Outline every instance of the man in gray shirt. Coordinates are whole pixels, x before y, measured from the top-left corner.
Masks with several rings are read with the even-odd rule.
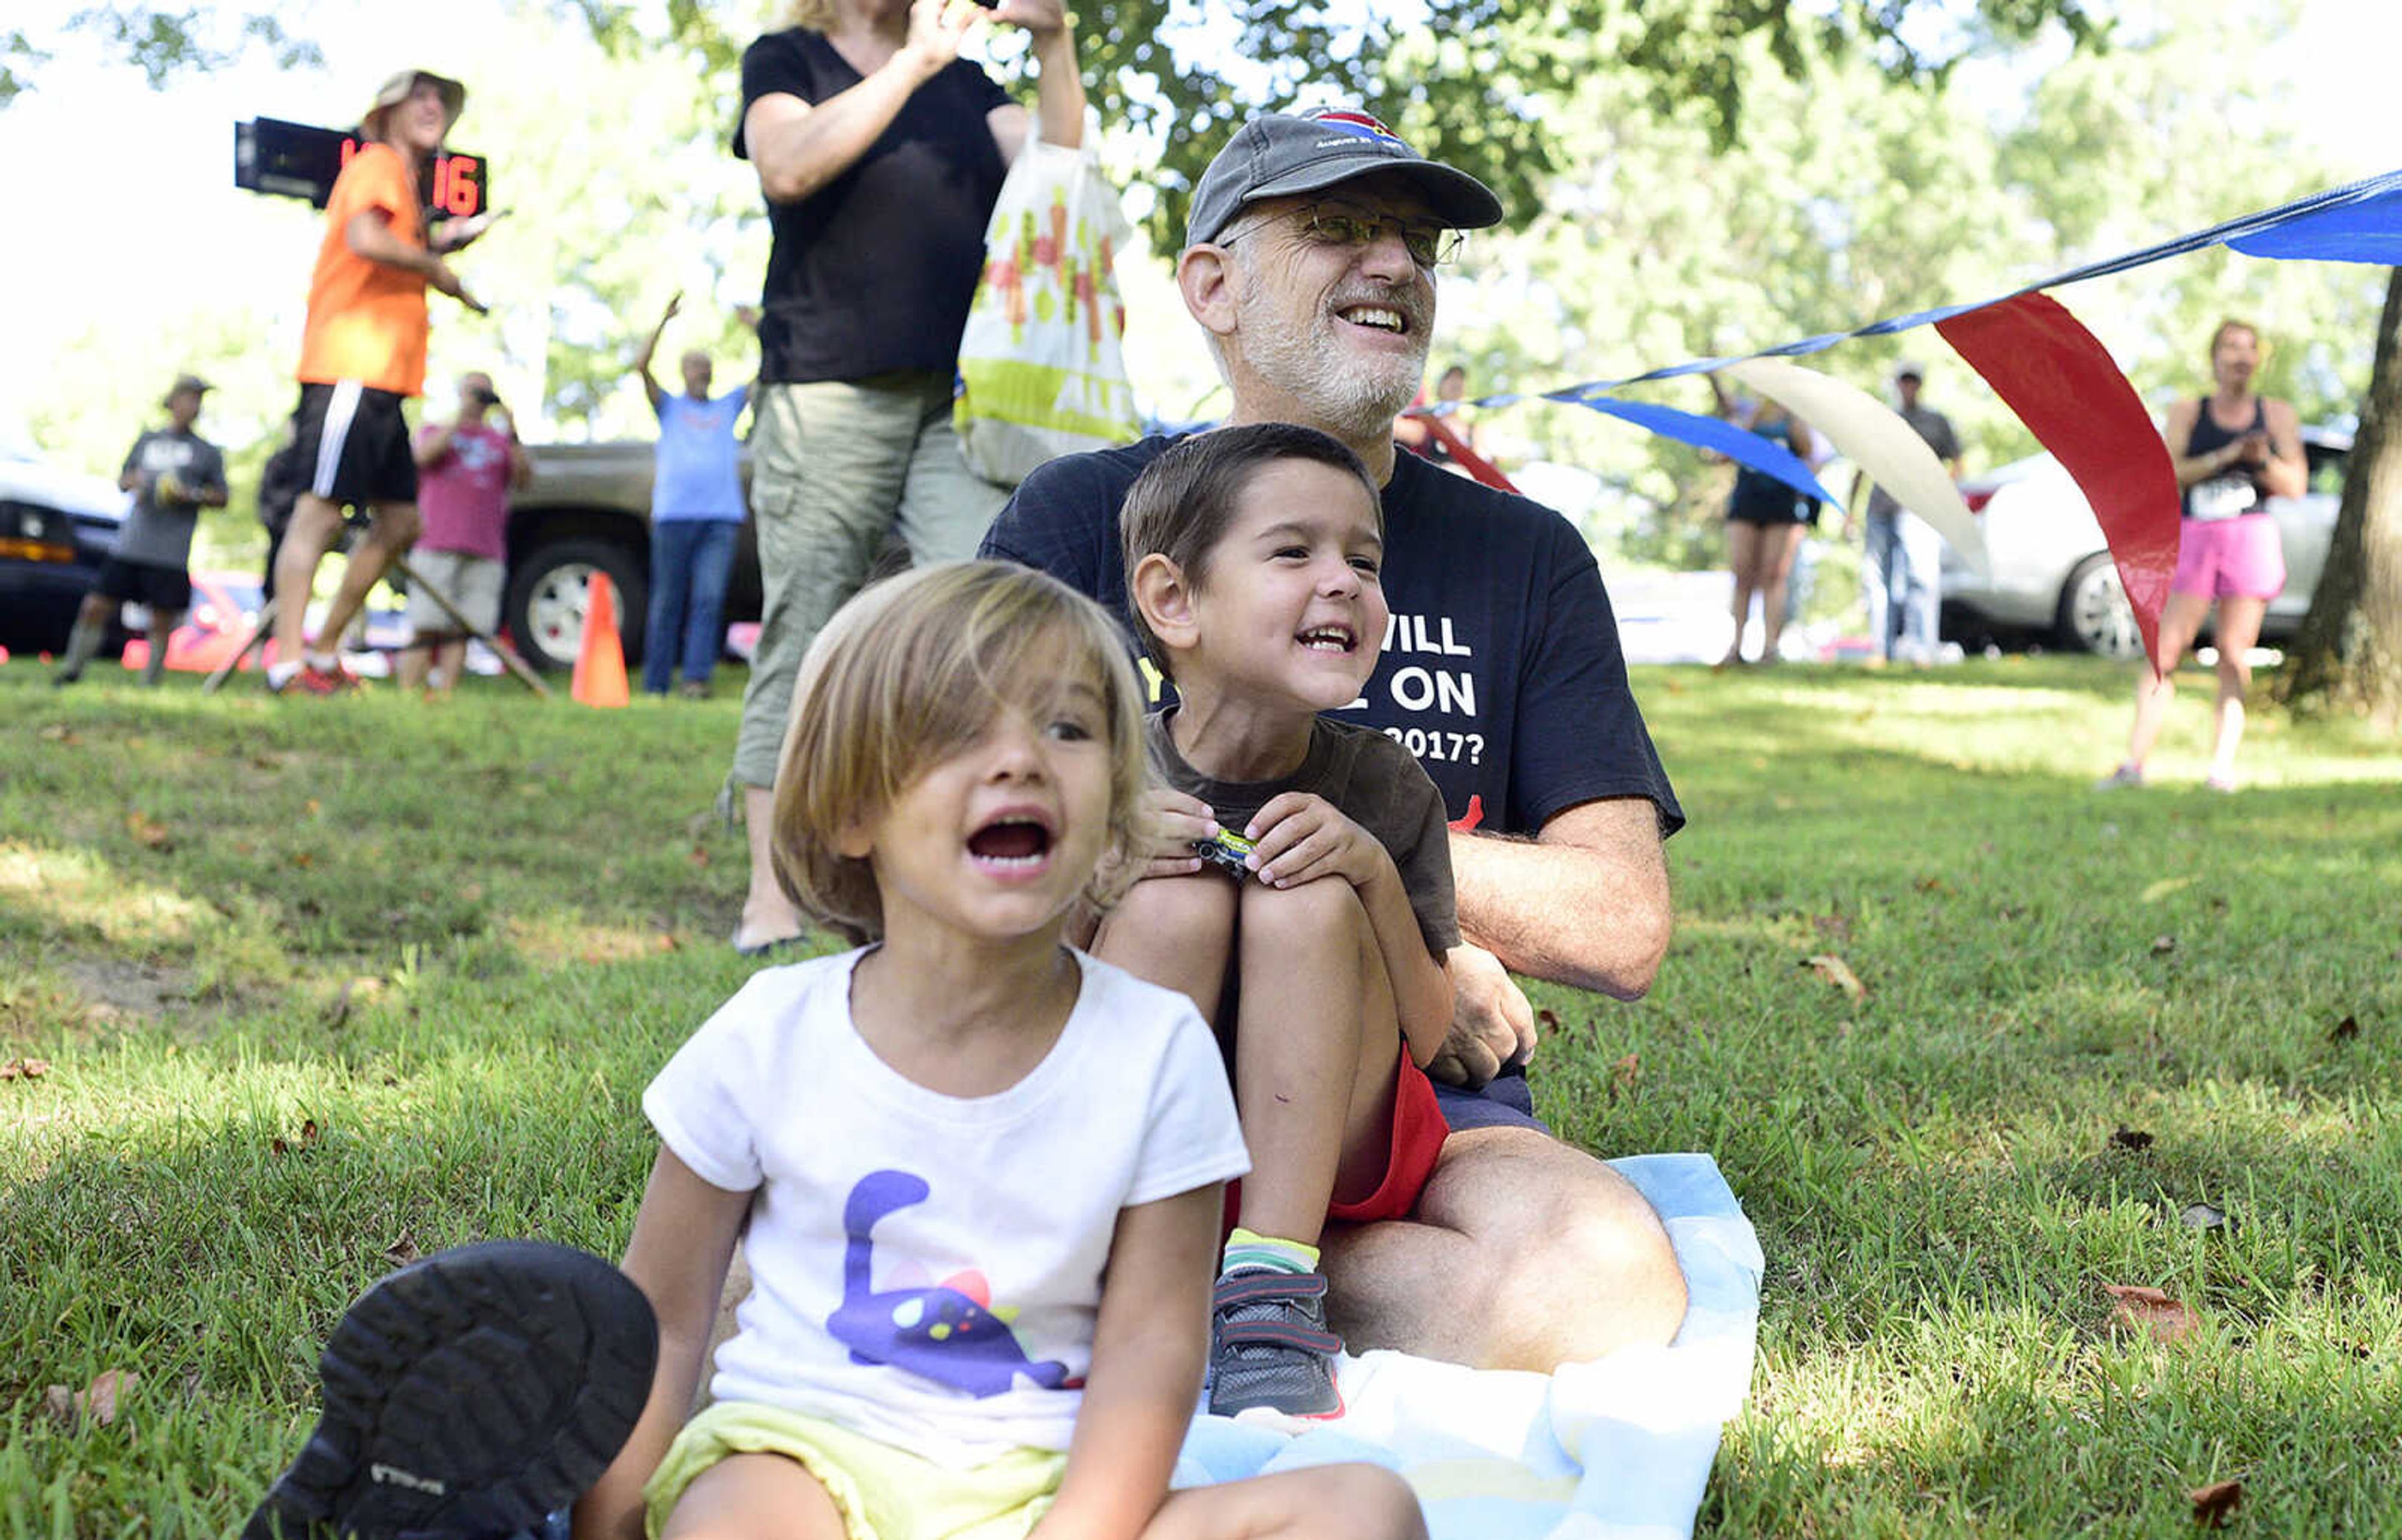
[[[164,399],[170,426],[145,432],[127,454],[118,485],[135,497],[94,589],[83,598],[55,684],[64,686],[77,681],[103,641],[113,605],[136,601],[149,610],[148,652],[142,681],[150,687],[159,684],[165,664],[168,639],[190,602],[191,589],[186,564],[200,508],[226,506],[228,492],[221,451],[193,431],[209,383],[189,374],[179,376]]]
[[[1862,580],[1873,659],[1935,662],[1939,640],[1940,538],[1931,529],[1907,512],[1880,486],[1872,493],[1866,514],[1866,536]],[[1938,456],[1955,483],[1960,475],[1962,452],[1954,431],[1946,416],[1920,403],[1924,365],[1905,361],[1895,373],[1900,415]]]

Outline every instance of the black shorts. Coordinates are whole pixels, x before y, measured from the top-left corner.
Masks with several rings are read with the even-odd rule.
[[[1815,508],[1804,508],[1805,500],[1792,488],[1769,477],[1739,476],[1726,516],[1729,521],[1768,526],[1812,523]]]
[[[180,612],[189,608],[192,587],[186,568],[109,557],[104,560],[97,579],[96,591],[104,598],[144,604],[155,612]]]
[[[418,493],[418,476],[401,395],[347,381],[336,383],[303,383],[294,419],[297,454],[308,491],[338,504],[415,503]]]
[[[1531,1089],[1522,1066],[1507,1066],[1492,1080],[1473,1091],[1433,1080],[1437,1102],[1450,1130],[1455,1133],[1484,1127],[1523,1127],[1548,1134],[1550,1130],[1534,1114]]]

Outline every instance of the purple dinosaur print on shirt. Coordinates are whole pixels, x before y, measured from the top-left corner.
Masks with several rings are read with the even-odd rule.
[[[1069,1381],[1066,1364],[1056,1361],[1029,1362],[1005,1322],[975,1295],[983,1291],[981,1277],[971,1273],[927,1287],[873,1290],[871,1230],[885,1216],[925,1201],[931,1190],[923,1179],[904,1172],[880,1169],[857,1182],[845,1205],[844,1298],[825,1322],[829,1333],[849,1349],[852,1363],[893,1366],[982,1398],[1011,1390],[1021,1375],[1042,1388],[1061,1389]]]

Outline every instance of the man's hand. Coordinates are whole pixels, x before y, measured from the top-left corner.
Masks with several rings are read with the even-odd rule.
[[[1274,888],[1289,887],[1329,875],[1339,875],[1358,888],[1394,870],[1389,855],[1374,836],[1322,797],[1304,792],[1284,792],[1270,800],[1253,819],[1246,832],[1256,843],[1249,861],[1258,879]]]
[[[455,299],[473,313],[487,314],[487,308],[467,291],[459,276],[444,262],[436,258],[427,273],[427,285]]]
[[[1194,842],[1213,839],[1221,829],[1208,804],[1186,793],[1163,787],[1148,789],[1139,799],[1138,824],[1142,836],[1135,856],[1142,864],[1139,878],[1189,875],[1199,871],[1203,863],[1194,850]]]
[[[1443,1050],[1426,1067],[1428,1075],[1447,1083],[1473,1088],[1490,1081],[1508,1063],[1525,1064],[1534,1053],[1539,1038],[1531,1006],[1515,982],[1492,953],[1465,942],[1448,951],[1448,966],[1455,997],[1453,1024]]]
[[[486,232],[500,216],[498,211],[489,211],[483,213],[466,217],[448,219],[434,227],[428,237],[428,249],[437,254],[449,254],[462,250]]]

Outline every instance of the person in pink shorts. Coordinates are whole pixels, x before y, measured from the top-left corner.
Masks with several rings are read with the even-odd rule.
[[[2283,588],[2286,575],[2279,530],[2266,505],[2270,498],[2299,496],[2306,488],[2307,472],[2295,409],[2288,402],[2257,396],[2251,385],[2264,353],[2256,327],[2231,318],[2221,323],[2212,339],[2213,394],[2172,405],[2162,429],[2183,500],[2179,559],[2158,628],[2157,673],[2138,682],[2135,715],[2126,760],[2101,784],[2104,790],[2141,785],[2172,694],[2174,672],[2216,603],[2217,691],[2212,764],[2206,782],[2213,790],[2232,791],[2251,672],[2245,656],[2257,641],[2268,604]]]

